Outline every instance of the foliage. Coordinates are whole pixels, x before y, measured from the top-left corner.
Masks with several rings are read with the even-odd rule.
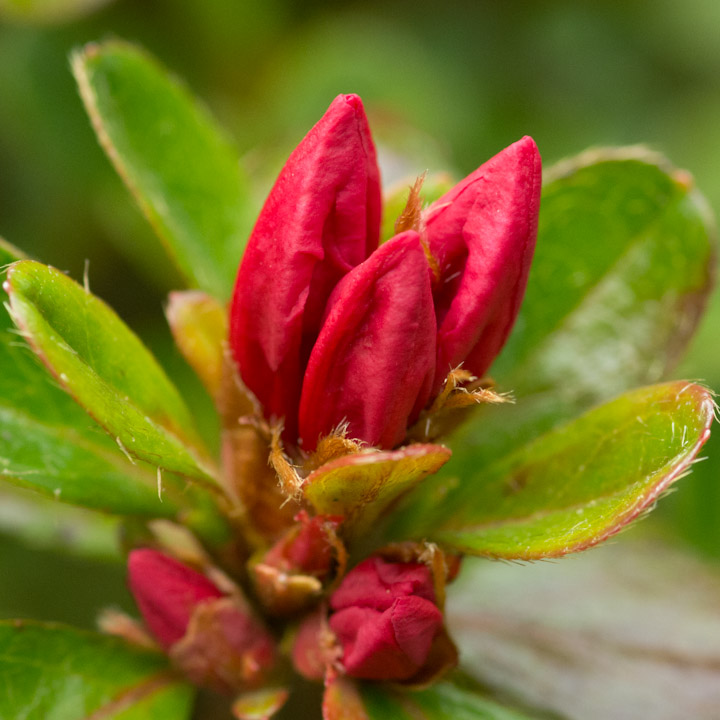
[[[714,407],[708,390],[680,381],[631,390],[638,384],[658,381],[670,371],[695,328],[709,290],[714,228],[704,202],[689,180],[657,156],[635,149],[597,152],[556,167],[544,189],[538,249],[523,312],[506,351],[492,371],[501,389],[515,390],[515,406],[485,406],[450,438],[454,458],[437,476],[422,479],[371,537],[363,533],[365,551],[397,538],[433,539],[445,550],[516,560],[556,556],[599,543],[642,513],[688,469],[708,435]],[[149,518],[174,519],[192,528],[215,559],[225,558],[232,521],[218,486],[218,472],[177,389],[139,339],[103,302],[56,270],[27,259],[4,243],[1,264],[11,263],[5,286],[10,298],[0,340],[3,399],[0,406],[2,475],[10,482],[72,504],[136,518],[126,526],[130,542],[140,544],[158,530]],[[131,46],[115,42],[90,46],[74,56],[73,67],[97,134],[190,286],[226,301],[254,202],[230,144],[197,102],[151,58]],[[0,710],[28,717],[187,717],[190,689],[170,673],[161,654],[136,650],[104,637],[52,626],[5,624],[2,661],[15,689],[0,698]],[[459,624],[460,651],[466,643],[474,681],[460,678],[410,693],[384,686],[329,682],[324,711],[327,718],[354,717],[454,717],[523,718],[546,709],[536,693],[515,693],[531,711],[507,709],[477,683],[502,684],[479,663],[471,635]],[[7,332],[13,320],[34,353]],[[61,656],[74,682],[63,681],[55,661]],[[113,672],[98,678],[97,663],[112,663]],[[336,494],[343,482],[321,477]],[[67,391],[90,416],[86,417],[62,390]],[[45,652],[41,665],[27,660]]]

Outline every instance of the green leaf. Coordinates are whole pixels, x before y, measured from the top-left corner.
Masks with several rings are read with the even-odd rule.
[[[159,467],[201,480],[210,480],[212,471],[193,448],[201,447],[190,414],[173,385],[150,353],[109,307],[57,270],[32,261],[19,261],[9,268],[5,286],[10,298],[10,309],[13,319],[31,345],[59,382],[117,442],[123,451]]]
[[[448,590],[447,616],[451,632],[460,646],[461,667],[483,685],[526,706],[541,708],[567,720],[679,720],[716,720],[720,706],[720,615],[720,575],[715,567],[701,565],[697,558],[668,546],[653,536],[638,542],[625,538],[622,543],[604,545],[575,562],[520,565],[468,559],[458,580]]]
[[[343,516],[343,531],[354,537],[365,535],[382,514],[396,499],[440,468],[450,458],[451,452],[443,446],[424,444],[414,444],[395,451],[360,453],[350,454],[323,464],[304,479],[301,488],[302,495],[318,514]]]
[[[453,459],[439,474],[445,482],[477,483],[474,469],[492,464],[563,422],[594,405],[644,383],[658,381],[672,369],[694,331],[711,286],[715,238],[714,221],[703,197],[694,189],[687,173],[672,168],[664,159],[640,148],[590,151],[547,172],[541,205],[538,241],[523,306],[507,346],[490,371],[501,391],[513,391],[517,404],[479,407],[472,418],[452,436]],[[429,483],[414,491],[419,500],[433,495]]]
[[[169,294],[166,310],[166,316],[177,347],[204,385],[211,397],[217,398],[222,389],[223,369],[228,320],[226,307],[214,298],[199,291],[176,291]]]
[[[537,247],[522,308],[508,344],[491,371],[503,390],[512,390],[518,401],[516,407],[485,408],[462,433],[457,446],[463,453],[458,462],[481,455],[483,461],[532,437],[587,408],[634,387],[658,381],[667,376],[681,356],[703,312],[712,283],[716,229],[711,211],[686,172],[677,170],[661,157],[636,148],[590,151],[549,171],[543,189]],[[493,423],[494,433],[485,432],[486,423]]]
[[[236,151],[205,108],[197,103],[185,87],[171,76],[149,55],[127,43],[113,41],[100,44],[91,44],[73,55],[72,66],[83,100],[101,144],[180,270],[191,284],[224,300],[229,297],[251,224],[248,192]]]
[[[558,556],[587,548],[617,532],[651,506],[661,493],[687,470],[709,435],[715,407],[709,391],[697,385],[676,382],[632,391],[543,436],[528,445],[484,467],[461,482],[436,483],[432,492],[409,504],[396,519],[394,530],[420,537],[425,535],[449,548],[490,557],[527,560]]]
[[[625,149],[592,151],[549,170],[543,190],[537,246],[525,299],[513,334],[493,373],[521,394],[552,389],[584,395],[586,404],[601,401],[633,386],[658,381],[673,367],[693,333],[711,287],[715,227],[711,211],[686,172],[676,170],[662,158],[643,150]]]
[[[52,378],[19,336],[6,309],[2,307],[0,311],[0,477],[12,484],[32,489],[57,500],[116,513],[171,517],[177,512],[177,505],[170,493],[166,493],[162,503],[158,497],[155,471],[148,466],[132,465],[115,444],[69,396],[52,382]],[[0,240],[0,267],[23,257],[19,251]]]
[[[265,688],[244,693],[237,697],[233,703],[232,708],[233,716],[241,720],[269,720],[282,709],[288,699],[289,691],[284,688]]]
[[[157,718],[180,720],[189,716],[192,700],[192,688],[181,683],[169,669],[164,656],[131,648],[119,640],[60,626],[18,621],[0,622],[0,717],[16,720],[87,720],[94,718],[132,720],[151,720]]]
[[[530,720],[531,716],[510,709],[468,690],[459,687],[448,682],[443,682],[421,691],[405,692],[390,689],[381,685],[367,683],[362,686],[361,694],[369,720]]]

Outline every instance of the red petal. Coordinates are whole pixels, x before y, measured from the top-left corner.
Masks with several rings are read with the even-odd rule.
[[[368,608],[353,607],[340,610],[331,616],[329,623],[344,650],[342,661],[347,674],[358,678],[378,680],[401,680],[413,676],[427,659],[434,638],[442,627],[442,614],[434,604],[422,598],[411,596],[396,599],[390,608],[382,612]]]
[[[172,558],[157,551],[148,549],[140,549],[131,552],[128,559],[128,574],[129,586],[147,626],[156,638],[167,649],[184,636],[191,616],[196,606],[203,601],[224,597],[219,589],[203,575],[195,571]]]
[[[404,439],[408,423],[414,420],[428,400],[434,371],[436,329],[428,264],[417,232],[409,231],[397,236],[385,244],[339,283],[328,304],[328,312],[309,361],[303,386],[299,416],[300,434],[305,448],[312,451],[321,435],[328,434],[343,421],[349,422],[349,436],[377,446],[392,448]]]
[[[403,653],[395,640],[390,611],[381,612],[367,608],[352,607],[338,612],[331,616],[329,624],[344,649],[342,662],[347,674],[357,678],[377,680],[402,679],[412,676],[418,669],[417,665]]]
[[[390,563],[378,557],[371,557],[362,562],[349,572],[332,596],[330,602],[332,609],[337,610],[353,606],[369,607],[378,610],[385,610],[391,607],[396,598],[412,595],[416,595],[434,603],[435,597],[432,576],[428,567],[418,563]]]
[[[243,380],[261,402],[267,417],[285,417],[287,437],[294,437],[297,408],[305,363],[320,326],[328,297],[339,280],[378,246],[381,195],[375,152],[361,101],[356,95],[341,95],[334,100],[325,114],[290,156],[267,200],[253,231],[238,274],[231,308],[230,343]]]
[[[390,611],[395,639],[400,649],[418,668],[424,664],[427,659],[434,639],[442,627],[443,623],[443,617],[441,611],[431,602],[416,595],[397,599]]]
[[[332,563],[333,551],[330,534],[340,523],[340,519],[321,515],[310,518],[306,511],[301,511],[295,518],[299,525],[293,528],[270,549],[263,558],[263,563],[273,566],[285,572],[310,574],[322,580],[326,577]]]
[[[534,141],[529,137],[525,137],[498,154],[430,206],[425,213],[429,247],[439,264],[442,275],[434,292],[438,326],[437,359],[434,392],[438,390],[449,371],[464,361],[464,367],[479,377],[484,374],[504,344],[520,307],[535,246],[541,186],[541,159]]]

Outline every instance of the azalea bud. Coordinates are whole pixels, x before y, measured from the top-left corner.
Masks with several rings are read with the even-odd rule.
[[[406,680],[417,674],[428,660],[435,638],[443,632],[443,616],[435,604],[435,596],[431,572],[425,565],[414,563],[389,563],[378,557],[372,557],[351,570],[331,597],[330,604],[333,612],[328,623],[343,649],[342,664],[347,674],[354,677],[372,680]]]
[[[333,556],[333,547],[334,533],[343,518],[317,516],[310,518],[306,511],[301,511],[295,518],[298,523],[266,553],[263,559],[264,564],[275,567],[284,572],[308,574],[323,581],[329,573]]]
[[[129,586],[147,626],[161,645],[167,649],[184,636],[195,608],[200,604],[209,600],[222,598],[223,594],[208,578],[165,554],[149,549],[139,549],[131,552],[128,559]]]
[[[306,511],[301,511],[294,519],[299,523],[290,530],[258,560],[254,559],[249,568],[250,576],[256,595],[269,614],[280,616],[295,615],[317,604],[322,594],[323,584],[331,570],[334,558],[341,564],[344,559],[345,552],[336,536],[335,531],[343,518],[319,516],[310,518]],[[343,558],[337,558],[338,552],[342,554]]]
[[[379,176],[374,148],[361,101],[356,95],[340,95],[288,159],[265,204],[250,238],[238,273],[230,315],[230,344],[243,381],[259,400],[267,417],[285,418],[286,436],[294,440],[298,405],[304,368],[321,323],[328,297],[344,275],[369,256],[378,245],[381,203]]]
[[[475,376],[482,377],[504,344],[515,320],[523,297],[536,240],[541,184],[541,159],[534,141],[529,137],[524,137],[492,158],[426,209],[424,216],[429,250],[437,262],[440,273],[433,291],[438,324],[437,363],[433,392],[438,392],[449,371],[461,364]]]
[[[206,577],[165,554],[149,549],[131,551],[129,558],[129,585],[148,628],[168,653],[173,663],[191,682],[225,693],[234,693],[260,686],[276,662],[275,645],[272,638],[253,614],[249,606],[239,594],[225,595]]]
[[[301,397],[299,424],[303,447],[312,451],[320,436],[330,434],[341,422],[347,422],[349,436],[375,446],[392,448],[404,439],[408,424],[414,421],[429,399],[431,384],[435,369],[435,343],[436,329],[428,262],[418,234],[408,230],[387,242],[341,281],[329,301],[327,315],[308,363]]]

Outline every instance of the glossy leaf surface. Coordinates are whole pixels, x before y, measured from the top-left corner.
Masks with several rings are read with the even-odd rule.
[[[420,522],[424,534],[446,546],[469,553],[509,559],[535,559],[558,556],[592,546],[615,533],[649,507],[672,482],[685,473],[708,436],[715,409],[709,390],[682,381],[640,389],[626,394],[545,435],[517,451],[481,468],[463,483],[440,482],[434,486],[434,496],[428,493],[426,505],[416,504],[403,513],[407,531],[412,533]]]
[[[448,682],[443,682],[424,690],[406,693],[392,690],[380,685],[365,684],[361,692],[367,713],[368,720],[530,720],[531,716],[508,708],[468,690],[462,689]]]
[[[4,680],[0,684],[0,717],[27,720],[88,720],[92,718],[132,720],[152,720],[163,717],[180,720],[189,716],[192,699],[191,687],[181,684],[169,670],[166,659],[158,654],[133,649],[119,640],[60,626],[18,621],[0,622],[0,674]]]
[[[691,176],[670,166],[662,157],[635,148],[589,152],[549,170],[543,190],[537,246],[523,306],[505,350],[490,371],[502,390],[514,392],[517,405],[483,410],[457,435],[458,462],[486,462],[589,407],[633,387],[662,380],[679,360],[703,311],[712,283],[716,232],[714,220],[703,196],[693,188]]]
[[[185,87],[172,77],[149,55],[129,44],[114,41],[89,45],[74,55],[72,65],[85,105],[101,144],[175,262],[190,284],[222,299],[229,297],[251,222],[246,184],[235,149],[204,107],[197,103]]]
[[[356,535],[366,533],[386,508],[401,495],[414,487],[429,475],[437,471],[450,457],[450,451],[442,446],[418,444],[390,452],[352,454],[325,464],[306,478],[302,487],[303,496],[310,502],[317,513],[330,516],[337,515],[344,517],[344,528]]]
[[[29,488],[58,500],[116,513],[161,516],[172,516],[177,508],[171,497],[167,495],[162,503],[158,499],[154,469],[133,466],[115,444],[67,394],[53,383],[52,377],[18,335],[6,309],[2,307],[0,311],[0,477],[13,484]],[[0,267],[21,258],[19,251],[0,241]]]
[[[711,287],[715,239],[715,224],[705,202],[686,173],[673,169],[665,160],[642,149],[624,148],[589,152],[548,171],[542,197],[537,245],[523,306],[506,348],[490,371],[501,391],[513,391],[517,404],[481,408],[452,438],[453,460],[440,472],[443,482],[477,483],[474,469],[492,464],[560,423],[569,420],[587,408],[638,385],[658,380],[674,366],[693,332]],[[418,501],[429,503],[430,483],[417,490]]]
[[[32,261],[20,261],[9,269],[5,286],[9,294],[12,317],[28,341],[59,382],[116,440],[125,452],[162,468],[200,479],[209,479],[210,472],[187,445],[199,446],[190,414],[173,385],[147,349],[108,306],[58,271]]]
[[[505,697],[515,697],[522,705],[543,709],[542,717],[559,717],[571,720],[635,720],[639,718],[715,720],[720,703],[720,617],[716,609],[720,603],[720,577],[715,569],[701,564],[698,559],[666,545],[657,538],[650,537],[641,541],[608,544],[575,560],[519,566],[468,559],[458,580],[449,589],[447,614],[453,635],[460,642],[461,668]]]
[[[711,281],[715,234],[713,215],[687,172],[675,169],[659,156],[633,148],[589,152],[550,170],[543,190],[537,249],[522,310],[508,347],[492,373],[510,382],[517,393],[558,388],[583,394],[595,402],[624,391],[628,386],[658,381],[677,362],[703,310]]]

